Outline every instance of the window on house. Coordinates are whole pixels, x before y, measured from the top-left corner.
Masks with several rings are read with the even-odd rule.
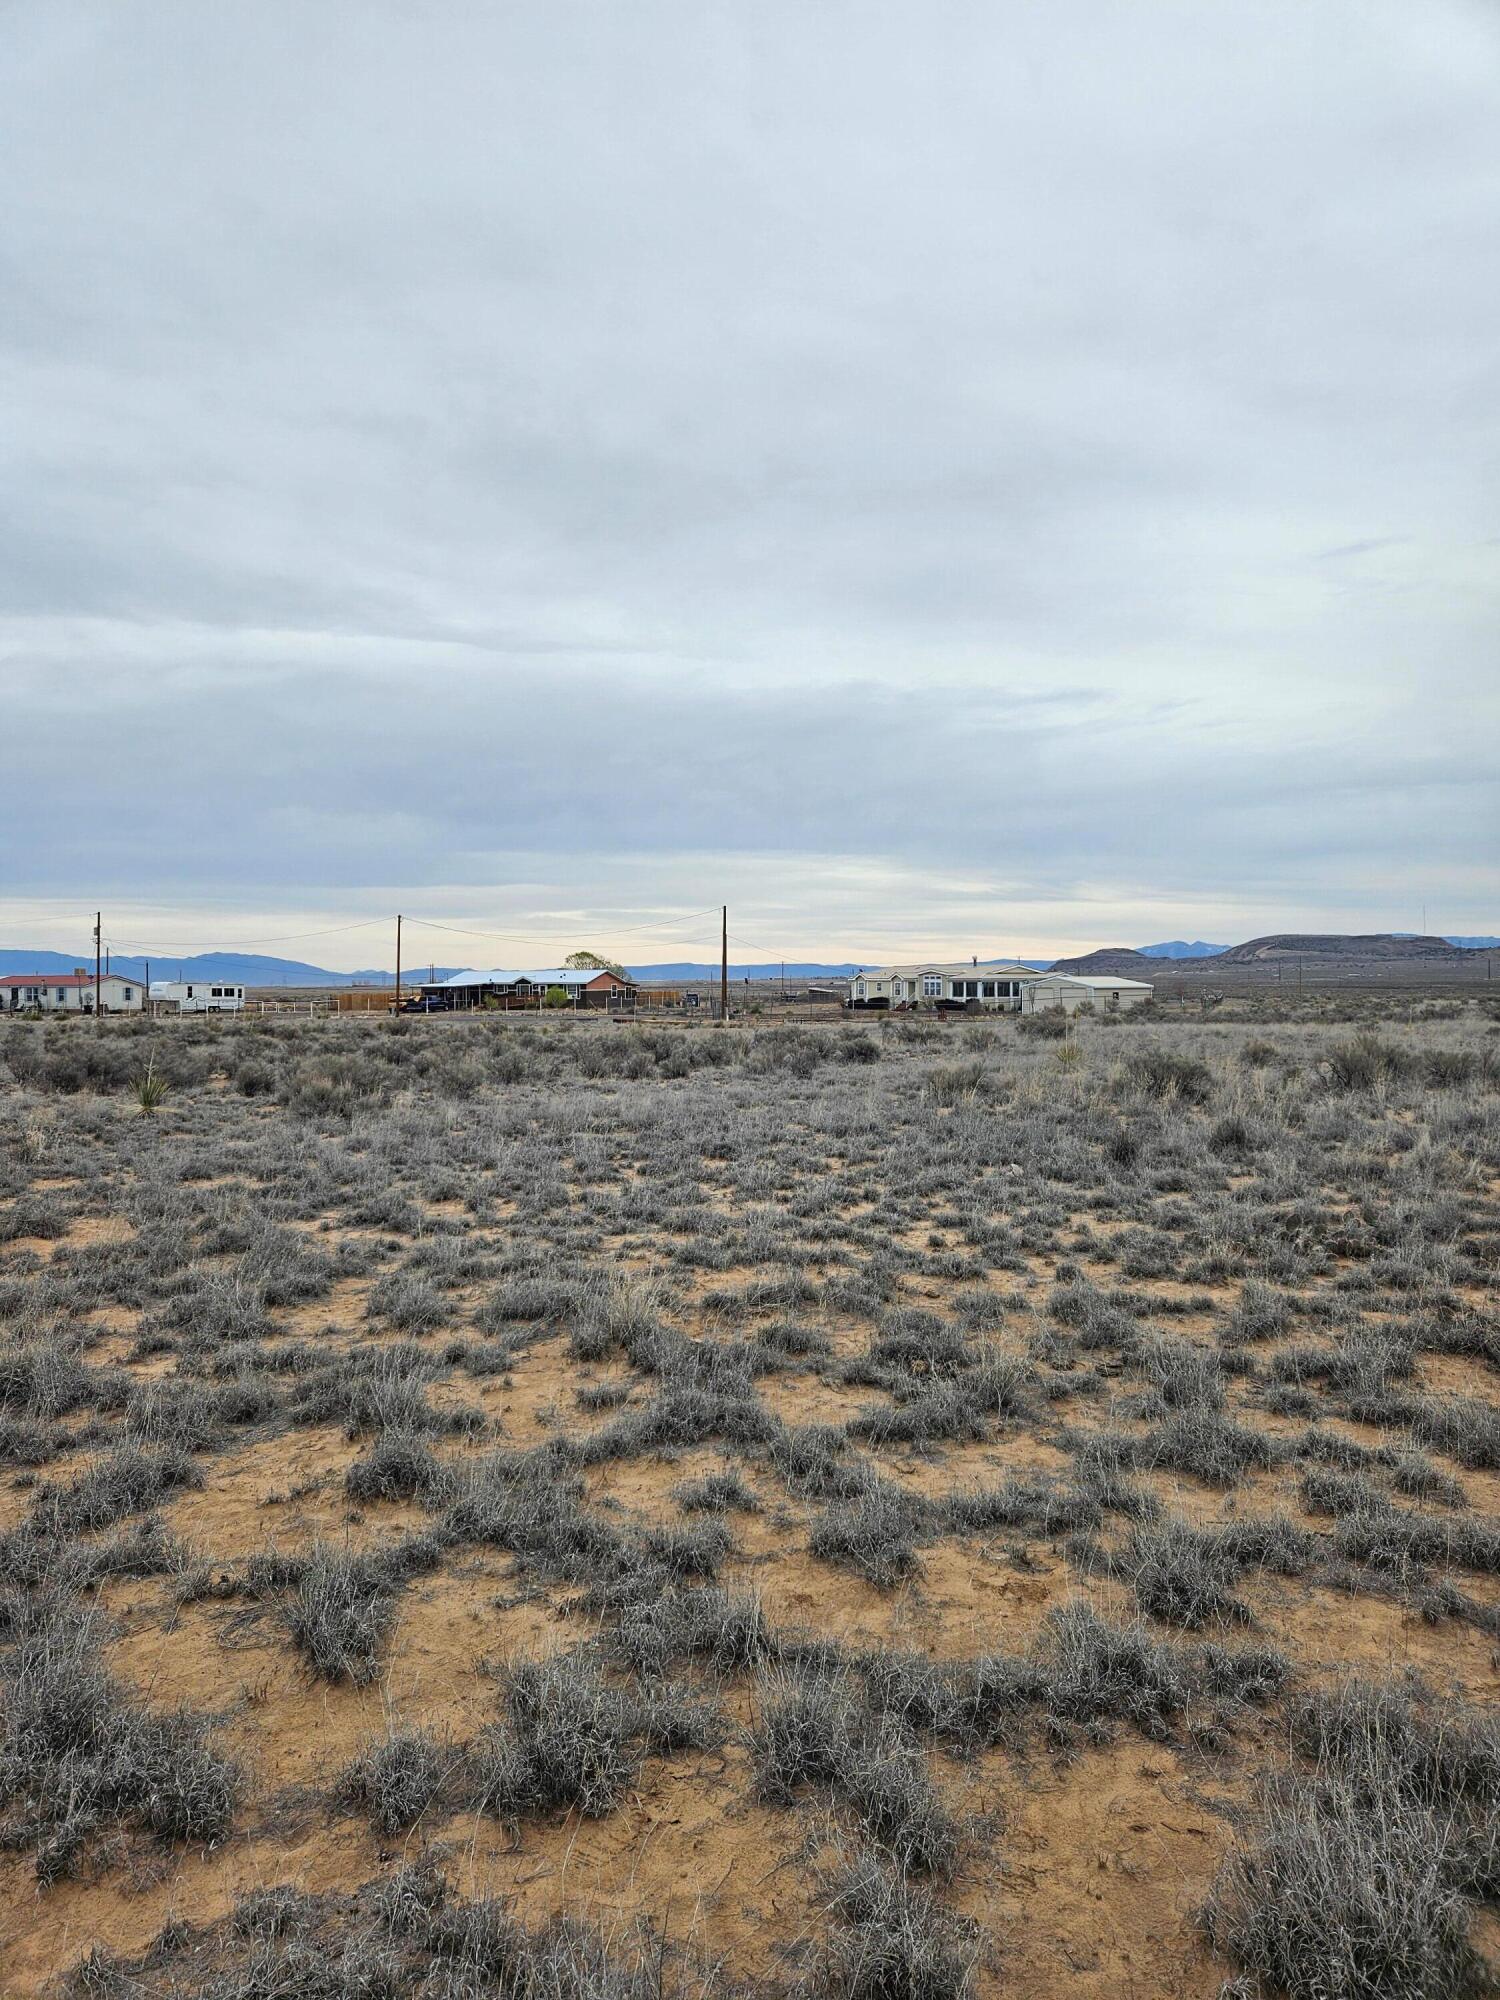
[[[922,982],[922,989],[925,997],[940,997],[942,989],[942,981],[940,977],[935,975],[924,975]]]

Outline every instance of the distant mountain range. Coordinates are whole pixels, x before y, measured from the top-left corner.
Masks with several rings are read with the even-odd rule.
[[[1186,942],[1181,939],[1137,948],[1142,957],[1176,960],[1216,956],[1228,947],[1202,941]]]
[[[387,970],[333,971],[303,962],[258,955],[220,952],[168,958],[113,953],[108,963],[112,971],[144,981],[148,962],[152,980],[214,981],[264,987],[392,986],[395,973]],[[31,973],[68,973],[80,968],[91,973],[94,965],[92,951],[71,956],[51,951],[0,949],[0,976]],[[419,967],[403,969],[403,984],[429,972],[425,962]],[[436,967],[436,976],[444,978],[460,967]]]

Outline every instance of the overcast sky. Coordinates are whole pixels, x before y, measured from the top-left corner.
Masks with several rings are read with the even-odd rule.
[[[392,961],[384,930],[304,934],[401,910],[497,934],[495,945],[421,932],[421,957],[518,963],[584,941],[639,959],[706,955],[727,898],[738,957],[1035,951],[1308,928],[1500,929],[1500,11],[1455,0],[985,4],[419,4],[18,4],[0,16],[1,732],[0,944],[77,948],[99,902],[116,943],[180,951],[249,942],[343,968]]]

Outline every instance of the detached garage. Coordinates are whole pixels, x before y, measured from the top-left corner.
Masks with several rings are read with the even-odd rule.
[[[1150,1000],[1154,991],[1150,983],[1132,979],[1044,973],[1023,981],[1021,1012],[1030,1013],[1058,1009],[1070,1014],[1087,1005],[1100,1013],[1122,1011]]]

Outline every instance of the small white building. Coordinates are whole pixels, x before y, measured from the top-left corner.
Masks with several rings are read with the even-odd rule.
[[[93,973],[77,967],[71,974],[25,973],[0,977],[0,1012],[29,1012],[93,1014],[96,1003],[96,981]],[[97,982],[97,1002],[101,1013],[140,1011],[143,1004],[143,986],[136,978],[104,973]]]
[[[243,1009],[245,1002],[245,989],[242,985],[198,979],[191,982],[177,981],[154,981],[149,989],[152,1005],[183,1013],[212,1013],[237,1012]]]
[[[1119,1012],[1144,1003],[1152,998],[1153,988],[1150,983],[1123,977],[1091,976],[1053,973],[1031,974],[1024,984],[1022,1011],[1028,1013],[1058,1009],[1070,1014],[1087,1005],[1100,1012]]]
[[[849,982],[848,1003],[854,1011],[922,1006],[945,1009],[977,1007],[987,1011],[1020,1011],[1024,981],[1036,977],[1033,969],[1018,963],[968,963],[924,963],[878,968],[857,973]]]

